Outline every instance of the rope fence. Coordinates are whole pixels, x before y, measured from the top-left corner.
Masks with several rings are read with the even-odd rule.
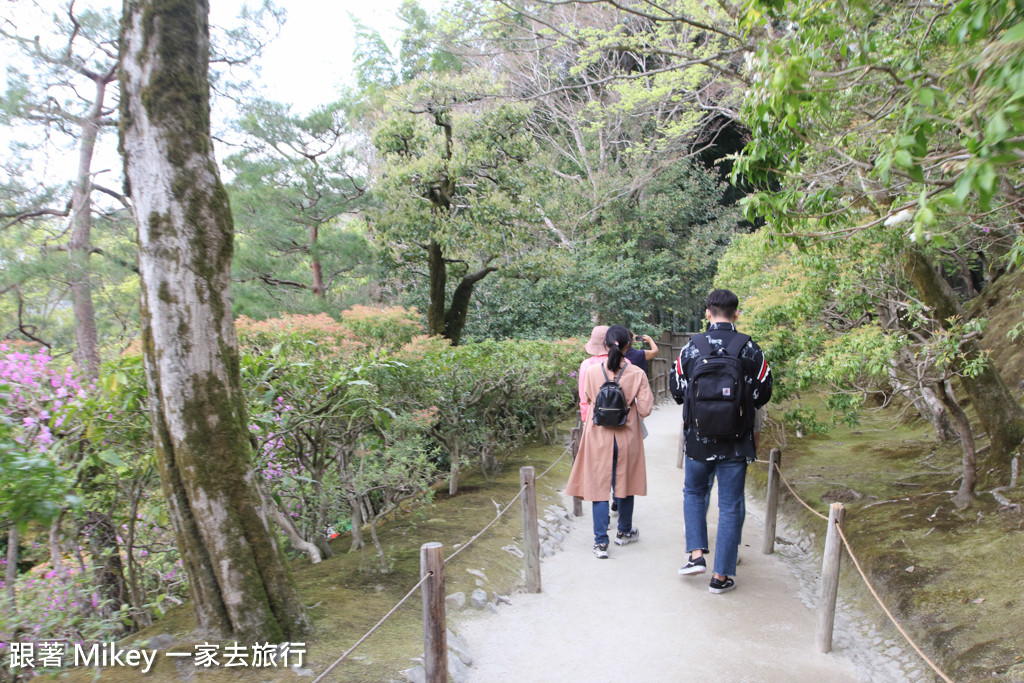
[[[533,478],[533,467],[525,467],[521,469],[521,484],[516,494],[496,515],[487,525],[442,561],[445,566],[462,552],[468,548],[501,519],[524,494],[531,494],[536,480],[544,477],[572,451],[572,443],[539,475]],[[343,662],[364,642],[370,637],[392,616],[431,578],[436,578],[434,571],[424,571],[419,581],[371,628],[355,643],[318,676],[312,683],[320,683],[338,666]],[[523,512],[524,518],[524,545],[529,545],[527,525],[531,525],[533,532],[533,544],[538,545],[536,534],[536,501],[534,496],[530,511],[524,500]],[[539,552],[531,552],[526,548],[527,572],[527,588],[530,589],[530,575],[535,574],[536,589],[532,592],[539,592]],[[525,470],[529,470],[527,482],[523,482]],[[531,554],[535,559],[535,567],[531,567]],[[435,546],[439,548],[441,544],[427,544],[423,547]],[[447,674],[443,667],[440,673]],[[428,671],[428,681],[432,680]],[[441,610],[443,622],[443,606]],[[441,583],[443,591],[443,576]]]
[[[769,465],[789,491],[794,499],[816,516],[828,522],[828,529],[826,537],[822,572],[821,599],[818,606],[819,616],[817,639],[821,650],[827,653],[831,648],[831,640],[834,618],[839,569],[839,544],[843,546],[864,583],[884,613],[912,648],[939,677],[947,683],[953,682],[922,650],[899,623],[883,601],[860,564],[843,530],[843,524],[845,508],[841,503],[833,503],[829,517],[816,510],[799,496],[781,471],[779,449],[772,449],[772,460],[758,460],[754,461]],[[773,552],[778,490],[772,481],[775,477],[769,477],[768,512],[765,519],[766,534],[764,550],[765,554]],[[767,529],[771,529],[771,539],[767,538]]]
[[[329,673],[346,659],[399,609],[427,580],[432,575],[426,574],[413,586],[399,602],[350,648],[345,652],[333,663],[312,682],[314,683],[321,683]]]

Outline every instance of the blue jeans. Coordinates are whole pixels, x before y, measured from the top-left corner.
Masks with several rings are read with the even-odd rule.
[[[609,543],[608,528],[610,520],[609,513],[609,500],[602,500],[592,502],[593,525],[595,544],[605,544]],[[630,495],[624,498],[614,498],[618,505],[618,532],[627,533],[632,530],[632,520],[634,504],[634,496]],[[617,442],[613,442],[612,475],[612,490],[614,493],[616,475],[618,451]]]
[[[747,463],[742,459],[703,462],[685,458],[684,513],[687,552],[698,549],[707,551],[708,545],[706,496],[710,490],[712,477],[717,476],[719,484],[719,514],[713,572],[725,576],[734,576],[742,527],[745,516],[744,492]]]
[[[715,476],[713,472],[709,478],[708,487],[704,499],[705,509],[709,509],[712,489],[714,484]],[[741,500],[741,516],[745,521],[745,495]],[[741,537],[738,539],[741,544]]]

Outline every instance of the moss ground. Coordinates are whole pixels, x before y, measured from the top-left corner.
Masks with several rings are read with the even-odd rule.
[[[857,428],[837,427],[824,437],[790,439],[783,451],[782,471],[799,495],[825,516],[832,501],[843,502],[847,509],[844,530],[859,561],[894,614],[915,641],[954,681],[1024,681],[1024,576],[1019,565],[1024,558],[1024,519],[1019,510],[1004,509],[987,490],[1006,484],[1006,468],[1003,463],[981,462],[977,500],[967,509],[959,512],[951,501],[957,487],[961,455],[958,444],[936,444],[930,426],[920,421],[900,424],[889,412],[869,411]],[[845,556],[842,595],[866,613],[888,621]],[[782,514],[823,543],[825,523],[794,501],[783,486]],[[766,468],[752,468],[749,491],[765,491]],[[1019,487],[1003,494],[1019,505],[1024,505],[1024,490]]]
[[[408,512],[383,525],[380,535],[392,567],[389,573],[381,574],[373,546],[352,553],[347,539],[334,542],[335,557],[313,566],[300,558],[291,566],[302,598],[317,629],[306,640],[306,656],[303,666],[319,674],[355,643],[419,581],[420,545],[429,542],[442,542],[446,557],[456,550],[456,544],[465,543],[494,518],[499,503],[503,508],[519,490],[519,468],[532,464],[538,475],[562,454],[569,424],[555,438],[556,446],[531,445],[509,456],[496,480],[486,483],[478,471],[464,474],[456,497],[448,497],[446,489],[437,492],[432,503],[408,508]],[[402,680],[399,672],[413,665],[411,659],[422,653],[421,598],[415,593],[390,619],[333,672],[328,680],[364,683]],[[488,578],[486,590],[506,594],[514,591],[521,579],[522,561],[500,548],[522,538],[518,503],[503,518],[446,566],[446,593],[475,590],[477,577],[466,569],[483,570]],[[265,683],[304,680],[288,669],[195,668],[189,659],[176,661],[161,655],[144,679],[152,683],[191,680],[213,683],[244,681]],[[188,605],[174,609],[155,626],[121,643],[127,647],[163,633],[177,638],[174,650],[187,650],[204,639],[194,634],[195,623]],[[103,681],[131,683],[143,678],[137,669],[111,668],[100,671],[80,669],[62,672],[61,680],[87,681],[99,676]],[[563,485],[569,471],[569,459],[564,457],[538,485],[538,509],[560,501],[553,488]]]

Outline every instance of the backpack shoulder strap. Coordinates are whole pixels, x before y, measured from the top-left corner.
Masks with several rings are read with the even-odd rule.
[[[707,337],[704,333],[694,335],[690,338],[690,342],[696,347],[701,356],[710,356],[713,352]]]
[[[604,362],[599,365],[600,368],[605,381],[606,383],[608,380],[608,376],[606,372]]]
[[[618,373],[615,377],[614,381],[617,383],[623,374],[627,364],[626,362],[623,362]]]
[[[748,334],[737,333],[725,349],[728,356],[738,358],[743,348],[751,338]]]

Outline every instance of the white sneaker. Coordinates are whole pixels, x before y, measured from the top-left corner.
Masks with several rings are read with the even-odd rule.
[[[617,532],[614,542],[618,545],[625,545],[639,541],[639,530],[634,526],[629,532],[625,533],[621,532]]]

